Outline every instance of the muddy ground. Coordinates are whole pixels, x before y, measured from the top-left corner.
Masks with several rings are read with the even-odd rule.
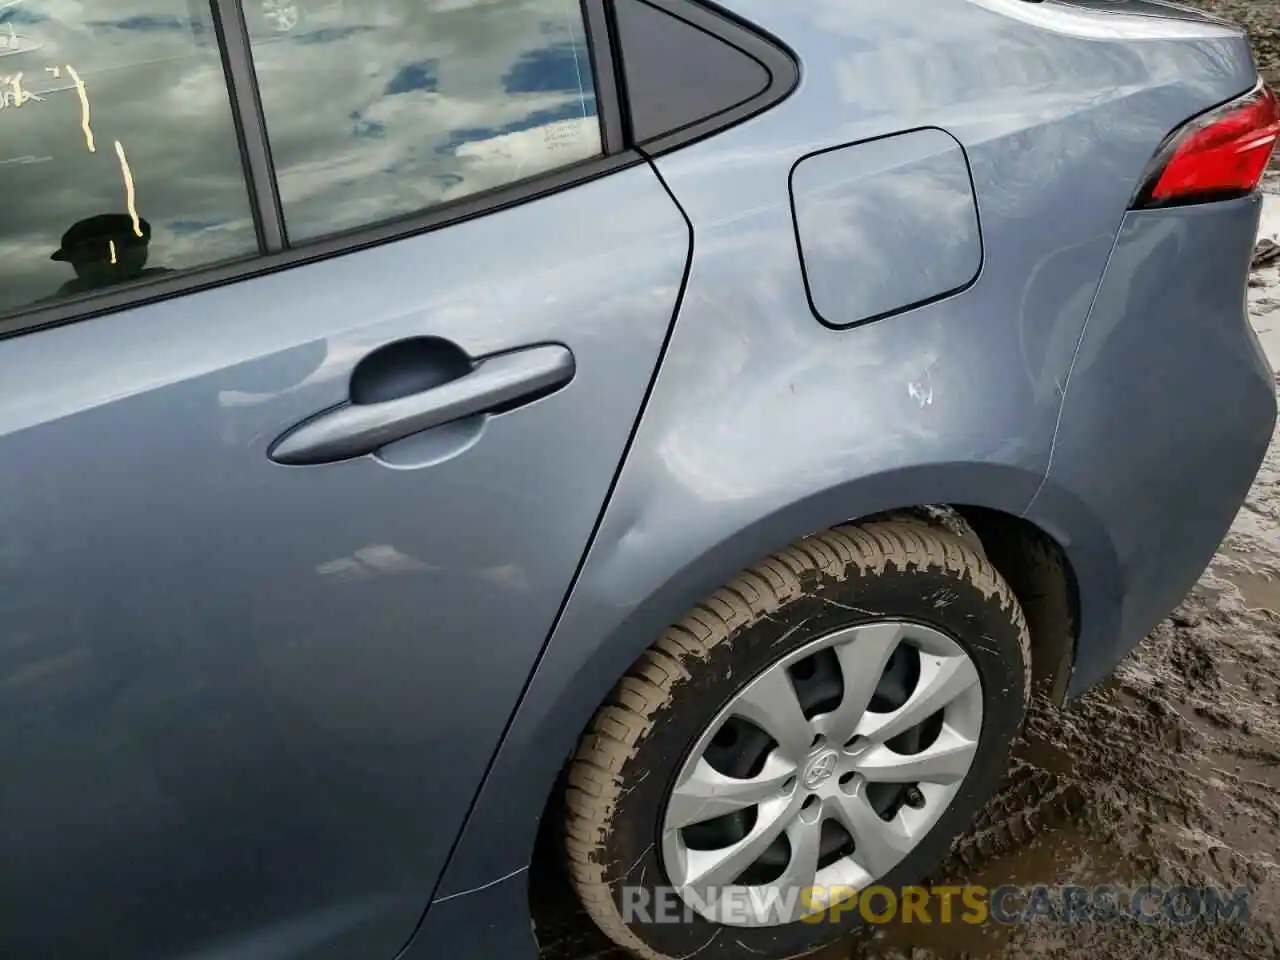
[[[1131,921],[1099,925],[886,926],[820,955],[821,960],[983,960],[994,958],[1161,960],[1280,957],[1280,435],[1274,440],[1248,498],[1214,560],[1186,600],[1121,665],[1113,680],[1063,711],[1042,704],[1034,707],[1006,785],[932,880],[936,883],[1020,884],[1211,885],[1251,888],[1248,924],[1141,925]],[[538,931],[547,960],[624,960],[567,907],[567,893],[552,870],[535,868]],[[1254,322],[1280,365],[1280,256],[1268,261],[1267,237],[1280,241],[1280,198],[1269,206],[1249,298]],[[1263,74],[1280,87],[1280,0],[1198,0],[1192,3],[1249,25]],[[1268,188],[1280,194],[1279,162]]]
[[[1182,4],[1202,9],[1244,25],[1250,32],[1260,72],[1272,85],[1280,85],[1280,3],[1275,0],[1179,0]]]

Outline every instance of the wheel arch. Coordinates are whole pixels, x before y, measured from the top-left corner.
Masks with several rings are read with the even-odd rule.
[[[806,535],[844,523],[936,504],[962,504],[956,511],[978,534],[996,567],[1027,557],[1028,544],[1057,546],[1066,569],[1073,569],[1072,553],[1061,537],[1020,518],[1042,484],[1043,476],[1017,467],[985,461],[901,468],[832,485],[754,517],[681,562],[672,563],[678,533],[645,532],[648,519],[643,509],[610,528],[609,517],[597,536],[559,622],[525,692],[437,892],[437,898],[456,896],[530,865],[535,844],[546,813],[557,801],[559,777],[598,705],[662,631],[705,596],[766,555]],[[1061,636],[1046,646],[1059,651],[1065,641]],[[1027,597],[1040,581],[1032,579],[1023,588]]]

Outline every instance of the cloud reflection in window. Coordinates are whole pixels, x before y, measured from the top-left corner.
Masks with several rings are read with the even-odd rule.
[[[593,84],[578,0],[244,0],[290,238],[297,241],[371,224],[587,159],[602,150]],[[0,179],[5,205],[0,221],[0,314],[84,289],[68,257],[53,258],[71,227],[87,222],[109,225],[128,212],[126,188],[111,144],[123,143],[135,183],[137,212],[151,227],[144,249],[130,255],[150,273],[181,270],[255,254],[257,244],[224,75],[207,2],[200,0],[113,0],[109,13],[76,0],[23,0],[0,10],[0,35],[20,38],[8,48],[0,41],[0,78],[21,73],[23,88],[41,97],[0,112]],[[67,71],[73,65],[91,105],[93,135],[104,149],[87,150],[81,102]],[[102,235],[87,245],[119,256],[122,238]],[[100,271],[94,284],[144,276]]]
[[[281,40],[276,29],[250,22],[254,53],[289,236],[296,241],[377,222],[589,158],[601,152],[593,83],[578,2],[569,0],[349,0],[329,5],[317,0],[314,9],[303,2],[296,34]],[[510,142],[510,135],[537,129],[546,135]],[[489,148],[471,149],[479,141],[492,141]]]

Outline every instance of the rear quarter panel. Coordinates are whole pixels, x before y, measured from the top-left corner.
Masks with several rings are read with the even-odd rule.
[[[1134,643],[1147,634],[1185,596],[1212,558],[1253,481],[1272,435],[1276,411],[1275,381],[1245,308],[1245,291],[1262,202],[1255,196],[1232,201],[1129,213],[1125,220],[1074,361],[1046,482],[1026,513],[1031,522],[1071,544],[1082,596],[1113,619],[1081,635],[1069,693],[1076,696],[1106,677]],[[1103,524],[1106,539],[1083,536],[1082,516]],[[1103,551],[1108,563],[1091,559]]]

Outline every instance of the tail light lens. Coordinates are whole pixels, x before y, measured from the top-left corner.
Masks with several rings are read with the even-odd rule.
[[[1134,207],[1156,207],[1209,201],[1241,196],[1258,188],[1280,136],[1280,101],[1272,90],[1261,82],[1253,92],[1199,117],[1175,133],[1156,156],[1135,202]]]

